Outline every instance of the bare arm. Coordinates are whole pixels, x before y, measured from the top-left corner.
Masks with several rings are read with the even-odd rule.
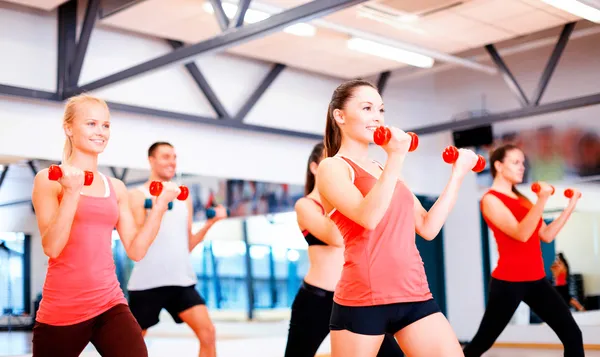
[[[574,210],[576,205],[579,198],[579,194],[575,194],[573,198],[569,202],[567,206],[559,216],[559,217],[552,222],[547,226],[544,222],[539,231],[539,236],[541,240],[548,243],[552,242],[560,231],[564,226]]]
[[[139,261],[144,257],[148,249],[156,237],[164,214],[168,208],[168,200],[160,197],[153,202],[153,206],[141,227],[137,226],[138,222],[135,218],[129,203],[129,195],[123,182],[117,179],[111,178],[117,196],[119,208],[119,219],[116,227],[128,257],[134,261]],[[165,195],[166,187],[161,195]]]
[[[305,198],[300,198],[295,205],[295,209],[299,226],[307,230],[317,238],[331,246],[340,247],[344,246],[343,238],[335,225],[328,217],[323,215],[322,212],[316,204]]]
[[[487,219],[491,221],[496,227],[509,236],[524,243],[530,239],[538,225],[542,216],[544,207],[548,199],[548,196],[539,196],[535,204],[521,222],[517,221],[512,213],[503,203],[500,199],[490,194],[484,196],[482,203],[482,210]]]
[[[129,205],[137,230],[140,230],[143,226],[146,220],[146,216],[145,201],[146,197],[139,189],[133,189],[128,192]]]
[[[32,201],[34,208],[41,237],[44,254],[53,259],[57,258],[62,252],[68,241],[72,224],[77,208],[80,197],[80,193],[78,189],[74,190],[65,189],[60,202],[57,200],[61,190],[61,184],[48,179],[47,168],[37,173],[34,182],[32,196]]]
[[[448,217],[455,204],[462,181],[464,176],[453,173],[443,192],[429,211],[425,210],[416,196],[414,196],[415,228],[417,234],[427,240],[433,240],[438,234]]]
[[[194,234],[192,233],[193,213],[193,207],[191,197],[188,197],[187,202],[189,215],[188,220],[188,232],[189,250],[190,252],[200,243],[204,240],[207,233],[214,224],[218,221],[227,217],[226,209],[220,205],[214,208],[216,214],[214,218],[208,219],[200,230]]]
[[[368,194],[364,197],[352,182],[347,164],[336,158],[327,158],[319,164],[317,176],[317,186],[321,196],[340,212],[364,228],[372,230],[378,225],[388,208],[404,162],[404,155],[393,154],[388,157],[387,164],[383,170],[380,177]]]

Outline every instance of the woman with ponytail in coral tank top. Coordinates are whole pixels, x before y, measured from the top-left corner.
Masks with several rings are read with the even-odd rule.
[[[330,321],[332,357],[375,357],[386,333],[393,334],[405,355],[415,357],[454,357],[463,355],[455,333],[435,302],[429,289],[422,259],[416,246],[416,233],[428,240],[434,239],[441,229],[457,199],[458,191],[465,175],[476,165],[478,158],[473,151],[460,149],[458,159],[452,167],[450,180],[434,206],[427,212],[399,176],[411,141],[411,136],[396,128],[390,128],[392,140],[380,147],[388,154],[386,165],[382,167],[369,157],[369,144],[373,142],[375,129],[383,124],[383,101],[376,88],[370,82],[354,80],[342,84],[334,92],[328,110],[324,143],[327,157],[318,166],[317,185],[325,210],[342,235],[344,242],[344,264],[341,277],[334,292],[334,304]]]

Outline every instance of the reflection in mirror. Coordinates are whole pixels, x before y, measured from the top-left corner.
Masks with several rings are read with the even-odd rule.
[[[532,126],[530,122],[526,129],[517,131],[511,130],[497,130],[493,145],[477,148],[477,152],[485,156],[488,162],[487,170],[477,175],[481,194],[488,190],[493,180],[490,170],[489,155],[490,150],[504,144],[513,144],[522,149],[525,155],[525,172],[522,184],[517,185],[518,190],[534,203],[538,198],[532,191],[531,184],[537,181],[544,181],[556,187],[556,192],[549,200],[545,207],[543,219],[546,224],[553,222],[567,206],[568,200],[564,195],[564,190],[572,187],[580,190],[583,194],[570,218],[551,243],[540,242],[546,277],[571,310],[578,325],[600,325],[600,274],[597,268],[600,264],[600,139],[596,131],[577,125],[564,126],[560,127],[543,124]],[[490,273],[496,268],[498,261],[498,249],[492,232],[482,220],[482,234],[484,249],[484,282],[487,301],[489,290]],[[539,324],[543,322],[525,303],[521,303],[509,324],[518,325]]]
[[[208,218],[208,211],[215,203],[228,207],[230,215],[212,226],[203,241],[190,252],[191,264],[197,279],[196,288],[204,298],[214,320],[276,319],[280,320],[289,318],[289,308],[308,268],[307,245],[297,225],[293,204],[303,195],[303,186],[217,178],[178,173],[172,181],[189,187],[193,210],[192,233],[200,230]],[[10,295],[0,294],[0,326],[31,327],[39,304],[47,266],[47,258],[42,251],[39,232],[31,203],[31,193],[35,173],[58,162],[36,159],[1,157],[0,162],[0,270],[0,291],[11,291]],[[112,247],[117,277],[123,291],[128,296],[127,285],[135,263],[129,259],[115,229],[113,233]],[[149,170],[100,166],[99,170],[104,176],[120,178],[130,191],[148,182]]]

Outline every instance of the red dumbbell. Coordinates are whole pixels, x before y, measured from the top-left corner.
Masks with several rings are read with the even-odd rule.
[[[541,186],[538,182],[534,182],[531,186],[532,193],[533,192],[537,194],[541,191]],[[553,195],[555,192],[555,187],[552,185],[550,185],[552,189],[551,195]]]
[[[564,192],[564,196],[569,199],[573,197],[574,193],[575,193],[573,189],[566,189]],[[581,193],[579,193],[579,197],[581,197]]]
[[[442,154],[443,161],[449,164],[453,164],[457,161],[459,154],[458,149],[454,146],[449,146],[445,148]],[[475,165],[471,170],[477,173],[483,171],[486,165],[486,160],[482,155],[478,155],[478,159]]]
[[[49,180],[55,181],[59,180],[62,176],[62,171],[59,165],[50,165],[49,169],[48,170],[48,176]],[[94,176],[93,172],[88,171],[84,171],[84,184],[85,186],[89,186],[93,183]]]
[[[157,181],[153,181],[150,185],[149,190],[151,195],[156,197],[160,195],[162,191],[163,187],[163,186],[162,182]],[[179,195],[178,194],[177,199],[182,201],[187,199],[187,198],[189,194],[189,190],[185,185],[184,187],[183,185],[179,187],[181,191]]]
[[[375,130],[374,135],[374,143],[380,146],[385,145],[391,140],[391,132],[389,128],[381,126]],[[408,151],[411,152],[415,150],[418,146],[418,135],[412,132],[407,132],[407,134],[411,136],[411,143]]]

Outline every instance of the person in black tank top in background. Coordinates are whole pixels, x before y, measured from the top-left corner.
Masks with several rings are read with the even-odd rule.
[[[344,261],[344,246],[343,239],[336,226],[326,215],[320,201],[319,193],[315,185],[316,175],[319,162],[323,159],[324,149],[323,143],[318,143],[313,149],[308,161],[305,189],[305,197],[298,200],[295,206],[298,224],[309,246],[308,251],[310,266],[292,305],[288,338],[284,357],[313,357],[324,340],[330,332],[329,325],[333,304],[334,289],[340,277]],[[392,335],[386,335],[379,350],[378,357],[400,357],[405,356]]]

